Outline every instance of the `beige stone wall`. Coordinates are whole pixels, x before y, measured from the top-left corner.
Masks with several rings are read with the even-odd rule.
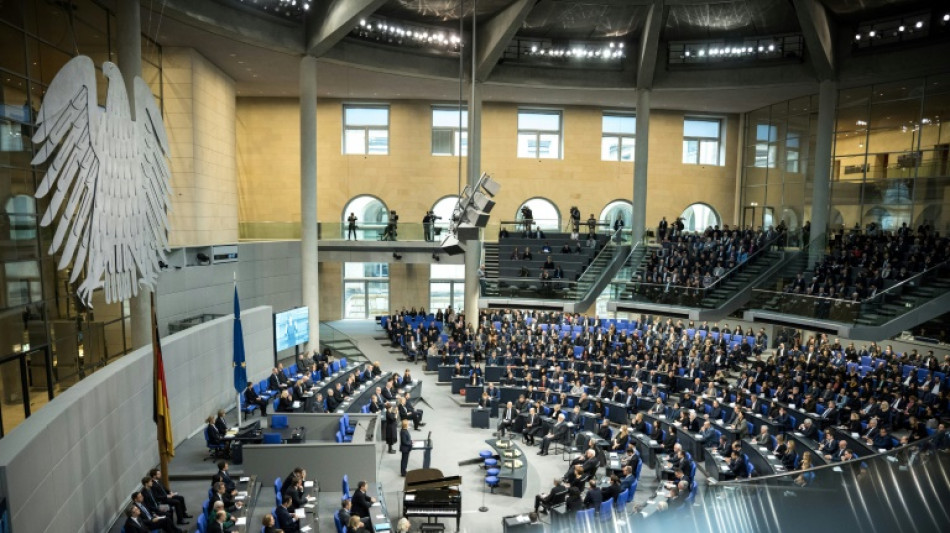
[[[430,264],[407,264],[398,262],[390,264],[390,309],[394,311],[404,307],[408,309],[421,306],[428,307],[430,287],[429,280]]]
[[[235,89],[233,81],[205,58],[190,48],[164,48],[163,53],[163,80],[165,120],[171,149],[172,191],[170,218],[171,226],[170,245],[174,247],[238,242],[238,188],[236,179],[235,112]]]
[[[336,262],[320,262],[318,270],[319,282],[319,312],[321,321],[330,321],[342,318],[342,263]]]
[[[431,101],[391,101],[389,156],[342,155],[342,101],[325,99],[318,102],[318,218],[323,222],[338,222],[346,203],[355,196],[371,193],[399,212],[402,221],[419,222],[425,211],[441,197],[457,193],[457,158],[431,156]],[[571,205],[578,205],[585,217],[593,211],[596,217],[611,200],[632,198],[633,163],[600,161],[602,108],[563,107],[564,139],[564,158],[557,160],[518,159],[516,152],[518,104],[486,103],[483,108],[482,170],[491,173],[504,187],[491,221],[513,218],[521,202],[540,195],[557,204],[563,220]],[[299,161],[298,102],[293,99],[238,98],[237,105],[237,135],[241,222],[299,222]],[[734,214],[738,132],[738,116],[723,116],[726,142],[724,166],[682,165],[682,135],[684,112],[656,111],[651,113],[650,153],[647,222],[650,227],[662,216],[677,216],[689,204],[702,201],[714,207],[726,223],[733,223]]]

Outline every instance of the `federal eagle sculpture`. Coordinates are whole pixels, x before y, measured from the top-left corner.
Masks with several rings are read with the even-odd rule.
[[[39,199],[52,193],[40,225],[46,228],[56,220],[56,228],[49,250],[50,255],[62,251],[57,268],[61,270],[72,264],[70,283],[85,275],[77,289],[77,297],[90,308],[95,289],[103,288],[106,303],[126,300],[138,294],[140,284],[153,289],[167,248],[169,186],[170,172],[166,159],[169,154],[168,142],[160,111],[150,89],[140,77],[134,78],[135,121],[131,117],[129,100],[121,72],[112,62],[103,62],[102,71],[108,82],[105,108],[97,106],[96,71],[92,59],[78,55],[64,65],[47,89],[37,120],[37,129],[32,139],[38,146],[32,165],[51,161],[35,195]]]

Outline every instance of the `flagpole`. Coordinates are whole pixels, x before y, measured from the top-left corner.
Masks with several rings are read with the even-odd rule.
[[[238,391],[236,394],[237,424],[239,429],[243,423],[242,419],[241,398],[242,391]],[[236,271],[233,271],[233,284],[236,291]]]
[[[159,467],[161,474],[162,485],[170,489],[169,472],[168,473],[169,456],[167,450],[167,442],[170,436],[165,432],[166,427],[165,423],[169,414],[166,407],[167,397],[164,390],[164,374],[163,365],[160,361],[160,339],[158,335],[156,303],[155,291],[151,291],[150,295],[153,357],[153,383],[159,383],[161,388],[153,391],[153,402],[163,402],[162,409],[163,416],[160,420],[156,419],[158,442],[158,449],[160,462]]]

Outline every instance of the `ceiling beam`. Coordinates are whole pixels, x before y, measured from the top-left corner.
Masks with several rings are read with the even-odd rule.
[[[807,52],[818,79],[823,80],[835,79],[835,66],[833,26],[826,8],[817,0],[792,0],[802,32]]]
[[[536,4],[538,0],[517,0],[477,29],[476,58],[476,67],[475,78],[479,81],[485,81],[492,71],[506,48],[532,9]]]
[[[659,40],[666,18],[668,8],[663,0],[655,0],[649,7],[640,38],[640,44],[637,53],[637,89],[652,89],[655,70],[660,51]]]
[[[307,54],[317,57],[324,55],[350,32],[360,19],[373,13],[387,1],[385,0],[332,0],[325,2],[320,2],[312,14],[306,18],[306,48]]]

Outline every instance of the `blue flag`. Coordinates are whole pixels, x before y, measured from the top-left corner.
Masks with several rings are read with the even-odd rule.
[[[235,284],[234,293],[234,316],[233,339],[233,357],[234,379],[234,387],[238,393],[242,392],[246,389],[247,383],[247,379],[243,333],[240,317],[240,307],[237,288]]]

